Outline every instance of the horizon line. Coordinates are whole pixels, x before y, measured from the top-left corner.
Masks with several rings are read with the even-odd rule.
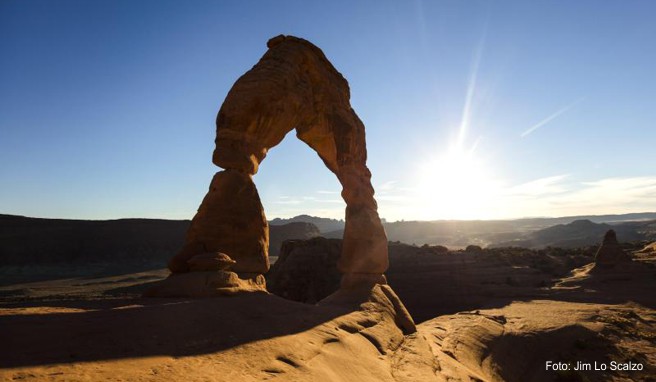
[[[434,219],[430,220],[412,219],[402,219],[393,221],[381,218],[385,223],[412,222],[442,222],[446,221],[473,222],[480,222],[485,221],[489,222],[502,221],[512,221],[538,219],[564,219],[568,218],[599,217],[606,217],[630,215],[647,215],[651,214],[656,215],[656,211],[642,211],[640,212],[612,213],[610,214],[589,214],[575,215],[553,216],[528,216],[515,218],[495,219]],[[51,217],[42,217],[5,213],[0,213],[0,217],[15,217],[31,219],[54,220],[89,221],[101,222],[106,221],[133,220],[153,220],[176,221],[191,221],[193,217],[185,219],[159,218],[157,217],[132,217],[110,218],[73,218]],[[345,221],[345,218],[340,219],[318,216],[307,214],[302,214],[287,218],[279,217],[274,217],[266,220],[270,222],[276,219],[284,220],[288,220],[302,216],[308,216],[312,218],[326,219],[340,221]]]

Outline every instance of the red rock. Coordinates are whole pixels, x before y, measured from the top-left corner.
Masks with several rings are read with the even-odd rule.
[[[236,262],[227,255],[219,252],[214,253],[210,252],[194,256],[190,259],[187,262],[190,271],[213,271],[226,270],[233,266]]]
[[[230,269],[236,272],[265,273],[269,270],[268,249],[268,226],[258,194],[250,175],[234,170],[227,170],[218,173],[214,176],[209,191],[192,221],[186,237],[186,243],[182,250],[169,262],[169,268],[176,273],[189,271],[188,260],[197,255],[209,252],[222,252],[237,262]]]
[[[145,291],[144,297],[213,297],[257,292],[258,293],[266,293],[266,283],[263,275],[259,274],[239,274],[227,271],[194,271],[196,272],[178,273],[174,273],[151,288]]]
[[[343,249],[338,265],[340,273],[359,275],[363,274],[382,275],[388,268],[387,238],[379,217],[369,170],[366,165],[365,127],[350,105],[350,91],[348,83],[327,59],[321,50],[306,40],[290,36],[276,36],[267,43],[269,49],[255,66],[238,79],[229,92],[217,115],[215,147],[213,163],[227,170],[217,174],[190,227],[184,248],[168,265],[173,272],[184,272],[189,270],[187,262],[192,256],[206,252],[219,251],[227,254],[237,262],[232,268],[237,272],[265,273],[269,268],[267,255],[268,228],[257,192],[251,178],[270,149],[280,143],[287,133],[295,129],[297,137],[314,149],[331,172],[335,173],[343,188],[342,195],[347,204]],[[353,276],[348,279],[377,280],[384,282],[384,277]]]

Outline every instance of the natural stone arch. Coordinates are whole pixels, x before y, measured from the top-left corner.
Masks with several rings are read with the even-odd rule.
[[[295,129],[297,137],[316,151],[330,171],[335,173],[343,188],[342,196],[346,203],[345,226],[342,254],[337,267],[345,276],[346,283],[361,280],[385,281],[382,275],[388,267],[387,238],[377,212],[370,172],[366,165],[367,156],[364,125],[350,106],[350,93],[348,83],[327,59],[321,50],[306,40],[290,36],[278,36],[268,41],[269,49],[254,67],[237,80],[229,92],[218,114],[216,122],[217,130],[213,160],[214,164],[225,169],[214,176],[210,188],[190,226],[184,248],[169,262],[169,268],[175,273],[187,272],[187,260],[200,253],[216,251],[226,253],[237,262],[232,268],[235,272],[260,274],[268,271],[268,225],[252,178],[269,149],[279,144],[288,132]]]

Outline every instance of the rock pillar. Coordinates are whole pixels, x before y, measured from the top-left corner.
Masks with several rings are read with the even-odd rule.
[[[191,257],[203,253],[219,252],[228,254],[236,263],[231,267],[234,272],[257,273],[265,273],[269,270],[268,249],[268,224],[255,186],[249,174],[235,170],[225,170],[215,174],[213,178],[208,192],[202,202],[188,230],[184,247],[169,263],[169,268],[176,273],[185,272],[189,270],[187,262]]]

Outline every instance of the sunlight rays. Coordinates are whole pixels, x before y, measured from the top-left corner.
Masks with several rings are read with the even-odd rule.
[[[479,135],[471,142],[471,136],[476,130],[475,114],[483,54],[486,43],[487,27],[473,51],[470,68],[465,86],[464,100],[459,122],[455,127],[453,140],[443,146],[436,146],[432,154],[428,155],[426,162],[419,166],[417,180],[411,187],[411,197],[395,196],[386,191],[381,200],[385,201],[411,204],[415,216],[424,219],[486,219],[507,218],[513,216],[525,216],[537,213],[547,213],[549,209],[564,201],[563,197],[574,189],[565,183],[570,175],[566,174],[536,179],[522,183],[506,182],[494,172],[494,165],[489,158],[478,151],[483,137]],[[521,133],[520,137],[523,138],[568,112],[584,101],[583,97],[564,106]],[[538,199],[545,197],[543,203]]]
[[[477,137],[471,146],[466,143],[471,130],[477,92],[479,72],[486,40],[486,29],[474,50],[466,86],[464,101],[459,123],[456,130],[456,138],[444,149],[437,148],[442,153],[431,157],[420,169],[420,180],[416,186],[416,194],[413,200],[419,201],[418,213],[426,219],[433,219],[438,216],[442,218],[459,219],[479,218],[490,214],[489,207],[495,194],[495,190],[499,188],[499,183],[492,176],[492,172],[487,163],[477,156],[477,150],[481,141],[481,136]]]
[[[461,148],[464,143],[465,139],[468,132],[472,113],[472,105],[475,93],[476,92],[477,80],[482,54],[485,44],[486,34],[484,33],[479,43],[474,52],[466,93],[460,124],[458,131],[457,145]]]
[[[539,128],[547,124],[570,110],[582,102],[586,97],[582,97],[560,109],[529,128],[520,134],[520,137],[524,138],[526,136],[530,134]]]

